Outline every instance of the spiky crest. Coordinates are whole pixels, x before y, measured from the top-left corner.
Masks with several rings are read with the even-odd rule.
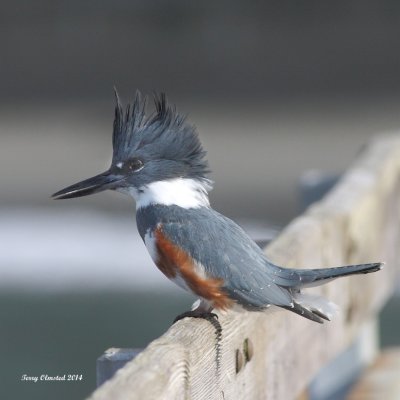
[[[165,93],[154,94],[155,111],[147,117],[146,110],[147,99],[137,90],[133,104],[128,104],[124,112],[116,89],[114,89],[116,101],[113,135],[113,163],[122,162],[139,153],[146,158],[151,159],[163,159],[186,163],[192,175],[204,178],[210,171],[205,157],[206,153],[203,149],[198,137],[195,127],[187,122],[186,117],[179,114],[174,106],[169,105]]]

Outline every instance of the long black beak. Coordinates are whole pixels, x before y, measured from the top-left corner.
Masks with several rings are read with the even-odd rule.
[[[109,189],[114,189],[119,186],[124,179],[124,175],[115,174],[107,170],[106,172],[80,182],[70,186],[55,193],[51,197],[54,199],[66,199],[80,197],[92,194]]]

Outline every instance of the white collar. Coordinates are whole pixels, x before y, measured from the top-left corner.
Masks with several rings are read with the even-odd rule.
[[[195,179],[183,178],[170,179],[172,180],[157,181],[144,186],[138,190],[134,188],[129,188],[128,192],[135,198],[137,210],[151,204],[166,205],[175,205],[186,209],[204,207],[209,207],[208,190],[211,190],[211,185],[206,181],[202,181]]]

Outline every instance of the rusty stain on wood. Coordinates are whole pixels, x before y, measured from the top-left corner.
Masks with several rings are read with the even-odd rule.
[[[252,359],[254,351],[253,345],[250,339],[248,338],[247,337],[244,341],[243,346],[243,351],[246,363],[250,361]]]
[[[244,358],[242,352],[239,350],[241,349],[236,349],[235,354],[235,358],[236,374],[237,374],[242,370],[244,363]]]

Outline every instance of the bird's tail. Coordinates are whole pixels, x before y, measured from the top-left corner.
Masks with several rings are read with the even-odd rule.
[[[383,263],[372,263],[368,264],[364,264],[345,266],[333,268],[311,269],[295,269],[286,270],[288,274],[284,277],[282,273],[283,269],[279,269],[281,273],[279,277],[282,279],[280,285],[285,287],[292,293],[292,305],[283,307],[313,321],[321,323],[325,320],[330,321],[337,312],[338,308],[334,303],[327,300],[322,297],[303,293],[301,291],[302,288],[317,286],[324,284],[334,279],[350,275],[371,273],[378,271],[383,267]]]
[[[301,283],[298,286],[302,288],[309,287],[318,286],[326,283],[332,280],[337,278],[351,275],[372,273],[378,271],[383,267],[384,263],[370,263],[368,264],[363,264],[344,266],[331,268],[311,269],[301,269],[296,271],[300,278]]]

